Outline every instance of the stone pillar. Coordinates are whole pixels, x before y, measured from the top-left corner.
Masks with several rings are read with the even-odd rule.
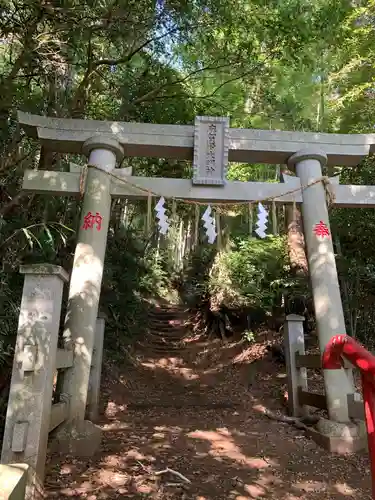
[[[91,368],[89,390],[88,394],[87,415],[90,420],[94,421],[98,419],[99,411],[100,390],[102,366],[104,336],[105,324],[105,319],[99,315],[97,319],[96,326],[95,337]]]
[[[298,388],[300,387],[304,390],[308,389],[307,380],[307,375],[306,368],[296,368],[296,353],[305,354],[304,335],[303,325],[304,317],[298,315],[292,314],[287,316],[284,326],[284,343],[286,359],[288,390],[288,406],[289,414],[293,416],[301,416],[303,409],[299,404],[298,393]]]
[[[100,135],[86,141],[83,147],[83,152],[89,156],[88,167],[81,217],[70,285],[68,306],[64,334],[65,346],[74,350],[74,358],[73,367],[67,370],[64,377],[63,392],[69,396],[70,400],[69,422],[84,422],[85,415],[90,372],[103,270],[111,205],[111,196],[110,192],[111,178],[107,173],[115,168],[116,160],[120,161],[123,156],[123,147],[113,138]]]
[[[14,358],[12,376],[6,418],[1,460],[3,464],[24,462],[30,466],[30,476],[27,498],[36,498],[36,492],[43,483],[50,419],[55,368],[63,289],[63,284],[68,281],[68,275],[61,267],[50,265],[21,266],[21,271],[25,276]]]
[[[302,212],[310,275],[320,348],[322,353],[326,345],[333,336],[346,333],[345,323],[335,259],[328,214],[325,189],[322,182],[318,182],[306,188],[303,187],[322,177],[322,165],[326,164],[327,158],[325,154],[318,149],[298,151],[288,160],[288,165],[295,168],[302,187]],[[354,392],[354,387],[345,371],[341,370],[324,370],[324,379],[329,418],[338,422],[349,422],[347,395]]]

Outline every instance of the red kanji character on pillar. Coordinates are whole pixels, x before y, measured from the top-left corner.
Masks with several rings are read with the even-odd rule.
[[[95,224],[96,224],[96,228],[99,232],[101,230],[102,218],[102,217],[98,211],[94,216],[91,212],[88,212],[86,216],[84,216],[84,220],[83,224],[82,229],[86,230],[89,229],[93,229],[94,225]]]
[[[328,228],[326,224],[322,221],[321,221],[315,225],[313,230],[315,235],[323,239],[326,237],[330,238],[330,233]]]
[[[91,212],[88,212],[86,216],[84,216],[84,220],[83,224],[82,229],[86,230],[88,229],[92,229],[93,227],[95,218]]]
[[[95,217],[95,221],[97,230],[100,231],[101,229],[102,220],[102,216],[98,213],[100,212],[96,212]]]

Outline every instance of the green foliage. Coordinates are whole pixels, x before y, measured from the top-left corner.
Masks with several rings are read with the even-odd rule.
[[[65,170],[69,161],[84,162],[81,158],[45,151],[32,139],[25,138],[16,124],[16,109],[55,116],[161,123],[192,124],[196,114],[231,116],[231,126],[289,130],[359,132],[373,131],[374,103],[374,36],[373,21],[374,1],[353,2],[336,0],[296,0],[261,2],[255,0],[155,1],[145,0],[40,2],[4,0],[0,7],[0,255],[2,266],[0,277],[0,343],[7,354],[17,327],[17,316],[23,281],[18,274],[19,264],[47,261],[71,268],[80,208],[78,200],[26,195],[19,192],[25,168]],[[215,247],[201,244],[183,263],[183,283],[185,299],[212,293],[221,303],[258,308],[268,312],[279,304],[283,289],[292,294],[302,284],[290,279],[283,236],[262,241],[246,237],[246,206],[223,215],[223,225],[229,234],[227,250],[217,255]],[[143,237],[146,203],[134,202],[124,231],[112,216],[103,287],[102,306],[108,313],[111,345],[117,347],[140,332],[146,297],[165,296],[178,272],[175,265],[177,229],[165,240]],[[372,210],[332,210],[332,223],[347,320],[351,332],[369,337],[374,329],[373,306],[375,261],[371,252],[375,221]],[[137,175],[191,178],[191,162],[160,159],[127,158],[122,166],[131,166]],[[231,164],[228,176],[231,180],[279,181],[279,166],[255,164]],[[374,161],[369,159],[358,169],[342,169],[342,183],[375,184]],[[183,219],[193,218],[188,208],[179,204],[177,211]]]
[[[232,163],[229,168],[227,176],[228,180],[246,182],[250,181],[261,182],[277,182],[279,179],[279,165],[252,164]]]
[[[11,356],[14,344],[15,333],[17,329],[18,318],[19,314],[21,296],[19,292],[22,290],[22,277],[17,273],[5,273],[3,270],[0,274],[0,369],[3,369],[5,365],[10,363]]]
[[[240,238],[234,243],[234,247],[227,253],[218,254],[211,270],[209,288],[212,294],[220,297],[220,302],[224,304],[229,308],[237,308],[262,309],[267,312],[272,312],[274,308],[280,305],[283,292],[290,283],[289,269],[285,247],[285,241],[283,237],[269,237],[263,241],[253,238]]]
[[[192,253],[186,261],[182,273],[181,273],[183,285],[180,293],[183,300],[193,307],[198,306],[202,298],[206,296],[210,293],[209,286],[211,269],[216,255],[216,248],[211,245],[205,245],[201,244]]]
[[[162,259],[157,257],[153,248],[148,247],[146,240],[132,229],[120,229],[115,236],[111,235],[108,240],[100,308],[106,313],[107,319],[106,327],[107,349],[112,353],[121,355],[125,346],[143,333],[147,322],[147,312],[148,304],[146,299],[162,297],[170,284],[166,270]]]
[[[374,213],[372,209],[364,209],[335,209],[331,211],[331,218],[336,252],[336,256],[348,333],[359,339],[371,348],[375,348],[375,338],[374,334],[375,328],[374,302],[375,290],[375,263],[372,249],[373,245],[375,226]],[[340,178],[341,183],[375,185],[375,161],[371,158],[364,162],[361,168],[343,169]]]
[[[247,341],[248,343],[252,343],[255,342],[255,333],[250,330],[245,330],[242,334],[243,339]]]

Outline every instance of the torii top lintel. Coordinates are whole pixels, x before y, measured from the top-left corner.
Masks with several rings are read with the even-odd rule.
[[[18,112],[18,121],[28,135],[39,139],[41,143],[49,149],[57,152],[72,153],[81,153],[84,142],[95,134],[113,135],[125,149],[125,155],[129,157],[153,157],[192,160],[194,148],[194,125],[173,125],[121,122],[53,118]],[[306,132],[272,131],[256,129],[246,129],[228,128],[229,139],[228,156],[229,161],[250,163],[255,162],[278,164],[286,163],[289,157],[299,150],[318,146],[328,156],[328,164],[353,166],[358,164],[364,157],[375,152],[375,134],[337,134]]]

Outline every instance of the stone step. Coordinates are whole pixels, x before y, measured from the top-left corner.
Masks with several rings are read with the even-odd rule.
[[[149,318],[150,322],[154,324],[163,325],[170,327],[178,327],[185,326],[187,322],[185,319],[179,319],[174,317],[172,318],[168,318],[153,317]]]
[[[181,328],[165,327],[165,326],[150,324],[152,325],[149,325],[148,331],[153,332],[159,332],[167,335],[172,334],[182,335],[187,332],[187,328]]]
[[[159,315],[150,314],[152,315],[148,315],[148,320],[153,322],[164,323],[168,324],[171,323],[181,324],[182,323],[186,323],[187,321],[186,315],[182,314],[181,315],[171,314],[167,314]]]
[[[173,334],[166,335],[150,331],[149,333],[148,331],[146,338],[156,339],[163,340],[163,342],[172,342],[176,341],[179,342],[183,340],[185,336],[177,335],[171,335]]]
[[[170,304],[168,305],[158,305],[160,306],[155,305],[149,308],[152,310],[186,310],[189,308],[185,305],[181,304]]]
[[[165,309],[153,309],[148,311],[148,314],[151,316],[164,317],[169,316],[173,317],[174,316],[188,315],[190,310],[186,309],[177,309],[173,310]]]
[[[139,342],[138,343],[139,346],[146,349],[151,350],[154,352],[161,352],[166,353],[171,352],[176,353],[176,351],[181,351],[185,350],[185,346],[180,344],[182,343],[176,344],[171,344],[169,343],[167,344],[152,342],[143,343]]]
[[[170,350],[180,349],[184,347],[183,343],[178,341],[173,343],[171,342],[164,342],[161,340],[159,341],[155,339],[153,339],[147,343],[150,347],[154,348],[155,347],[161,347],[164,349],[172,349]]]
[[[172,333],[181,334],[181,335],[187,332],[189,330],[186,328],[180,327],[178,328],[169,326],[150,324],[148,327],[148,331],[152,331],[165,333],[167,335]]]
[[[179,353],[181,353],[185,350],[180,346],[173,346],[175,347],[165,346],[166,347],[155,345],[151,345],[147,346],[149,350],[156,354],[162,354],[168,356],[168,355],[172,356],[176,356]]]
[[[193,401],[185,401],[187,400],[179,401],[161,402],[156,400],[155,402],[152,401],[132,403],[127,404],[127,409],[130,410],[144,409],[161,408],[179,409],[188,408],[193,408],[195,407],[205,409],[233,409],[241,407],[243,405],[239,403],[224,401]]]
[[[177,344],[180,345],[184,344],[184,340],[179,338],[173,339],[166,339],[162,337],[146,337],[146,342],[150,345],[158,345],[169,346],[173,346]]]

